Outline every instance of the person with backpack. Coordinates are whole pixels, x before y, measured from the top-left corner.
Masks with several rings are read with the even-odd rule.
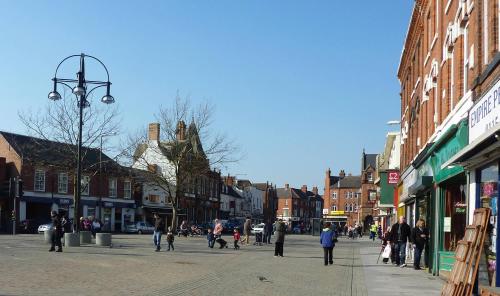
[[[323,248],[324,252],[324,265],[327,266],[328,264],[332,265],[333,263],[333,249],[335,245],[335,234],[333,230],[331,228],[331,224],[330,222],[326,222],[320,236],[320,242]]]

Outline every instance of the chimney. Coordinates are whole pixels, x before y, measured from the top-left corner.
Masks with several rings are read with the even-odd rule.
[[[318,195],[318,190],[317,186],[314,186],[312,190],[312,192],[316,195]]]
[[[176,134],[176,139],[179,141],[184,141],[186,138],[186,125],[184,121],[180,120],[177,125]]]
[[[285,185],[285,189],[289,189],[289,184],[287,182]]]
[[[302,185],[301,190],[302,192],[307,193],[307,185]]]
[[[229,176],[225,177],[225,185],[229,187],[229,186],[233,186],[234,184],[233,185],[234,181],[234,177],[232,176],[227,175]]]
[[[339,173],[340,180],[341,178],[342,180],[345,176],[345,171],[342,169]]]
[[[159,141],[160,135],[160,124],[158,123],[151,123],[149,124],[148,133],[148,139],[151,141]]]

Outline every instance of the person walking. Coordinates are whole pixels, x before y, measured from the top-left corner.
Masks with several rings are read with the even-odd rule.
[[[225,247],[227,248],[227,243],[226,241],[222,239],[222,235],[223,227],[221,222],[217,219],[215,220],[214,237],[215,241],[219,243],[220,247],[218,248],[221,249]]]
[[[48,252],[52,252],[54,251],[58,252],[62,252],[62,246],[61,241],[62,231],[63,231],[59,215],[58,215],[57,211],[51,211],[51,216],[53,228],[52,230],[53,230],[51,237],[51,247]],[[55,248],[57,245],[57,251]]]
[[[244,224],[244,229],[243,233],[244,237],[241,241],[243,245],[243,241],[244,243],[245,241],[246,245],[249,245],[250,240],[249,240],[251,232],[251,221],[250,217],[246,217],[246,220]]]
[[[277,256],[283,257],[283,248],[285,236],[286,228],[286,224],[280,219],[276,222],[275,239],[275,250],[274,257],[279,257]]]
[[[170,227],[169,225],[166,238],[168,246],[167,252],[168,250],[169,252],[171,248],[172,250],[173,252],[174,250],[174,245],[173,245],[175,237],[172,231],[171,225]]]
[[[407,224],[404,216],[400,216],[398,222],[394,224],[391,228],[391,241],[395,246],[395,256],[396,264],[402,268],[406,267],[408,265],[405,263],[406,259],[406,248],[407,242],[411,239],[410,234],[411,236],[411,227]]]
[[[335,240],[335,233],[331,228],[331,224],[330,222],[326,222],[320,236],[320,242],[323,248],[324,252],[324,265],[326,266],[329,264],[333,264],[333,254],[332,256],[333,249],[335,245],[334,238]]]
[[[160,243],[161,243],[161,239],[163,228],[163,221],[160,216],[156,213],[154,215],[154,223],[155,227],[153,235],[153,240],[154,244],[156,247],[156,252],[159,252],[161,248]]]
[[[425,226],[425,220],[419,219],[416,224],[416,228],[413,228],[411,235],[411,242],[413,243],[414,251],[414,270],[421,270],[420,264],[422,251],[423,251],[427,243],[429,235],[429,231]]]
[[[373,223],[370,228],[370,239],[372,239],[372,241],[375,241],[377,230],[377,226]]]
[[[233,236],[234,242],[234,249],[237,250],[240,248],[238,244],[239,241],[241,237],[238,229],[236,228],[235,227]]]
[[[265,243],[270,244],[271,244],[271,239],[273,232],[273,226],[270,220],[268,220],[265,225],[264,228],[264,229],[266,233]]]

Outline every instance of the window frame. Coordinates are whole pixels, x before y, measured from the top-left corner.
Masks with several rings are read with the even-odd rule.
[[[64,194],[68,193],[68,189],[69,177],[67,172],[59,172],[58,175],[58,185],[57,192],[60,193]],[[65,183],[64,181],[64,177],[62,176],[65,176]],[[65,188],[62,188],[63,187]]]
[[[81,190],[81,195],[89,196],[90,194],[90,176],[86,175],[85,175],[81,177],[81,185],[80,192]]]
[[[109,178],[108,183],[108,197],[112,198],[116,198],[117,196],[117,178]],[[112,185],[113,183],[113,187]],[[115,191],[112,191],[113,190]]]
[[[131,199],[132,197],[132,192],[131,183],[133,183],[129,180],[125,180],[123,183],[123,198],[127,199]],[[128,183],[128,187],[127,189],[127,185]],[[128,196],[127,194],[128,192]]]
[[[34,179],[34,191],[39,192],[45,192],[46,186],[45,187],[46,179],[46,171],[42,169],[37,169],[35,170]],[[39,181],[38,179],[39,175],[42,174],[42,177]],[[38,187],[41,186],[43,187]]]

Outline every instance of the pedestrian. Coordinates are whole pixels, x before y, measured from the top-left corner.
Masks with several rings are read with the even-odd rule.
[[[156,247],[156,252],[159,252],[161,248],[161,239],[163,228],[163,221],[160,216],[156,213],[154,215],[154,227],[153,240],[154,244]]]
[[[173,252],[174,250],[174,244],[173,246],[175,236],[174,235],[172,231],[171,225],[170,227],[169,225],[166,238],[168,246],[167,252],[168,250],[169,252],[171,248],[172,250]]]
[[[94,219],[91,225],[92,226],[91,228],[92,234],[94,238],[96,237],[96,233],[99,233],[101,229],[101,225],[99,221],[96,219]]]
[[[207,236],[208,246],[209,248],[213,248],[215,241],[215,239],[213,231],[211,228],[208,228],[207,232]]]
[[[377,226],[373,223],[370,228],[370,239],[372,239],[372,241],[375,241],[377,230]]]
[[[408,241],[410,240],[411,230],[410,226],[406,222],[404,216],[400,216],[398,222],[394,224],[391,228],[391,241],[395,246],[395,256],[396,264],[402,268],[407,266],[405,262],[406,260],[406,246]]]
[[[237,250],[240,248],[238,244],[239,241],[241,237],[240,236],[239,230],[236,228],[235,227],[233,236],[234,242],[234,249]]]
[[[286,229],[286,225],[280,218],[276,223],[275,228],[276,226],[275,235],[275,251],[274,256],[279,257],[277,256],[283,257],[283,248],[285,236]]]
[[[227,243],[226,241],[222,239],[222,235],[223,227],[221,222],[217,219],[215,220],[214,237],[215,241],[219,243],[220,247],[218,248],[221,249],[225,247],[227,248]]]
[[[271,244],[271,238],[273,231],[273,226],[269,219],[265,223],[263,233],[264,231],[264,243],[269,244]]]
[[[347,236],[348,234],[348,228],[349,228],[347,224],[347,222],[344,226],[343,231],[344,229],[344,236]]]
[[[62,231],[63,231],[59,215],[58,215],[57,211],[51,211],[52,227],[51,243],[51,247],[48,252],[52,252],[54,251],[58,252],[62,252],[62,246],[61,241]],[[55,248],[57,245],[57,251]]]
[[[414,269],[419,270],[421,269],[420,265],[421,257],[422,252],[426,246],[429,235],[429,231],[425,226],[425,220],[419,219],[416,224],[416,227],[412,231],[411,236],[411,240],[413,244],[414,250]]]
[[[91,227],[92,223],[90,217],[86,217],[88,218],[84,218],[83,223],[83,230],[86,231],[91,231]]]
[[[189,236],[188,235],[188,225],[186,220],[183,220],[181,223],[180,228],[180,232],[178,234],[179,238],[182,234],[185,237]]]
[[[360,238],[362,238],[362,227],[360,223],[357,227],[357,231]]]
[[[333,254],[332,256],[333,249],[335,245],[334,238],[335,240],[335,234],[333,230],[331,228],[331,224],[330,222],[326,222],[320,236],[320,242],[323,248],[324,252],[324,265],[326,266],[329,264],[333,264]]]
[[[251,228],[251,221],[250,217],[246,217],[246,220],[244,224],[244,228],[243,233],[244,237],[241,241],[243,245],[243,241],[244,243],[245,241],[246,245],[249,245],[250,240]]]
[[[84,217],[80,217],[79,222],[79,228],[80,230],[84,230]]]

